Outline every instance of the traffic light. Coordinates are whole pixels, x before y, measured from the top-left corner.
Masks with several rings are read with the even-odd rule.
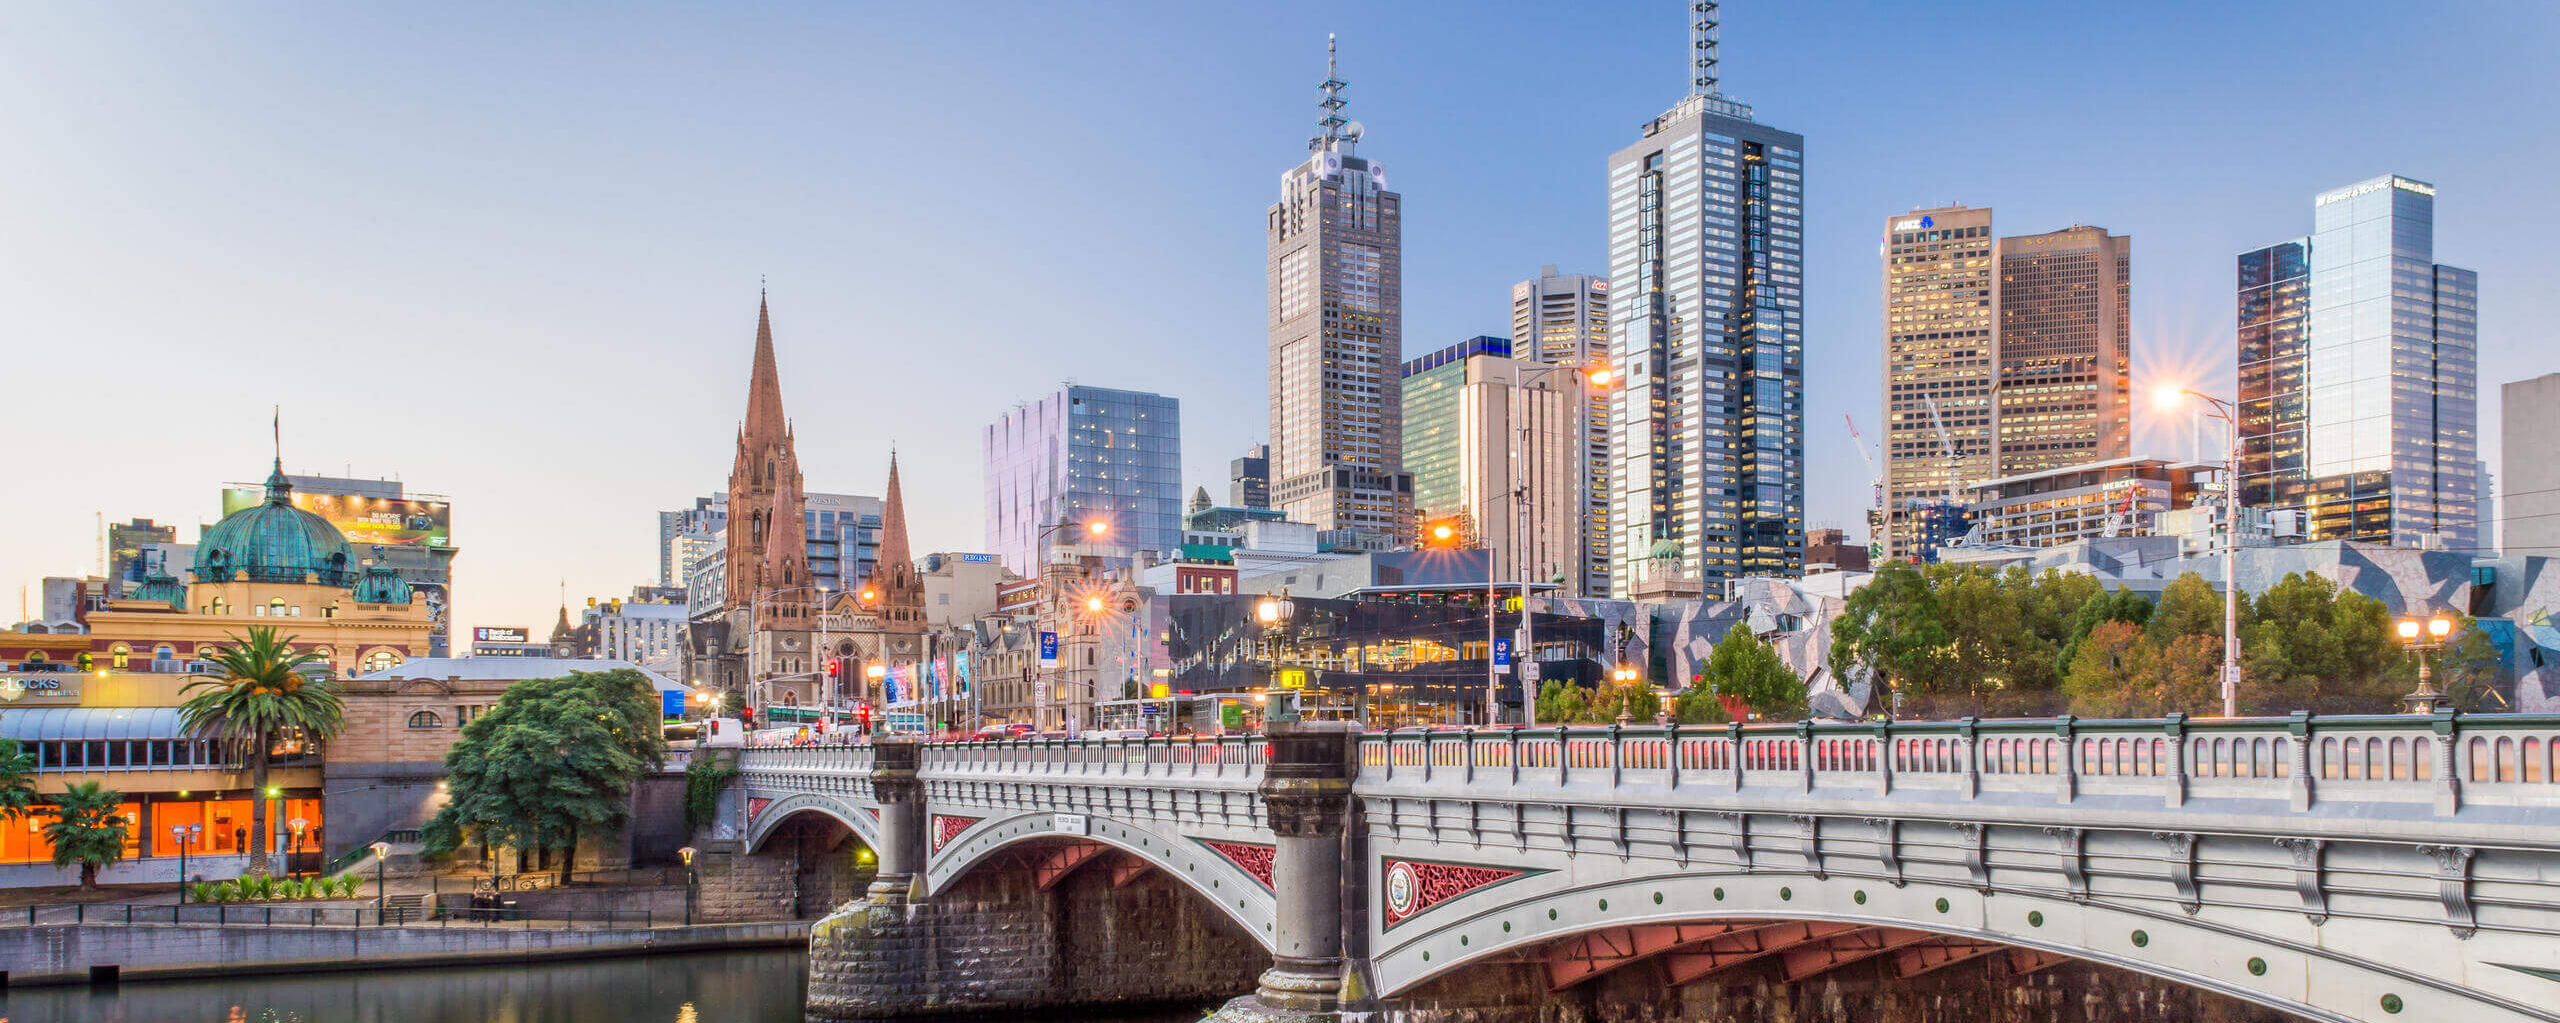
[[[825,669],[826,677],[832,682],[843,682],[842,665],[841,659],[830,658],[825,663]]]
[[[857,705],[856,715],[858,724],[863,733],[868,734],[872,728],[872,708],[866,701]]]

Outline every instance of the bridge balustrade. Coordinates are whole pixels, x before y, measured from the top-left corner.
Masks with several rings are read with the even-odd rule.
[[[1245,777],[1258,774],[1269,757],[1268,742],[1262,736],[1240,735],[1184,738],[1020,739],[928,743],[920,749],[919,774],[930,777],[958,772],[1011,774],[1158,777]]]
[[[1408,731],[1369,734],[1362,741],[1363,777],[1396,780],[1495,777],[1526,782],[1569,784],[1604,775],[1610,784],[1753,786],[1783,784],[1805,791],[1945,790],[1969,797],[1980,792],[2136,795],[2257,797],[2310,799],[2317,788],[2345,798],[2424,802],[2458,779],[2466,798],[2532,795],[2516,786],[2560,784],[2560,718],[2515,715],[2465,716],[2447,712],[2429,716],[2295,716],[2257,719],[2023,720],[1892,723],[1777,723],[1721,726],[1608,726]]]

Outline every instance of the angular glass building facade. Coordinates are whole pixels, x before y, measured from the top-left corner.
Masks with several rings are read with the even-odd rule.
[[[2406,546],[2476,547],[2479,515],[2475,272],[2433,262],[2434,186],[2391,174],[2320,194],[2311,237],[2243,254],[2238,265],[2244,500],[2263,507],[2304,509],[2310,539],[2352,539]]]
[[[1183,537],[1179,400],[1146,392],[1072,385],[1014,409],[984,430],[984,458],[987,548],[1015,572],[1036,576],[1046,546],[1081,544],[1121,558],[1134,551],[1164,552],[1179,548]],[[1086,523],[1106,519],[1111,529],[1099,543],[1090,543],[1079,531],[1046,529],[1061,522]]]
[[[1803,547],[1803,142],[1801,136],[1758,123],[1747,106],[1716,93],[1694,93],[1645,126],[1642,140],[1615,153],[1609,161],[1611,350],[1623,380],[1610,397],[1610,593],[1628,593],[1658,538],[1680,543],[1683,573],[1703,581],[1712,596],[1743,576],[1801,574]]]

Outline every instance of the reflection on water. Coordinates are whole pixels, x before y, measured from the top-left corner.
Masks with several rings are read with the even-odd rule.
[[[807,971],[805,954],[795,951],[696,954],[513,966],[483,966],[242,978],[233,981],[131,982],[109,992],[70,986],[0,990],[0,1023],[424,1023],[735,1023],[799,1023]],[[1098,1023],[1190,1023],[1201,1018],[1200,1008],[1080,1017]]]

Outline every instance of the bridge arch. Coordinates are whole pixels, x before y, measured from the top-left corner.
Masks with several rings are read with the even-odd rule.
[[[858,806],[824,793],[802,793],[783,797],[764,806],[751,817],[744,838],[745,851],[751,854],[762,850],[767,841],[793,818],[810,815],[831,819],[844,826],[867,848],[875,850],[881,848],[880,825],[871,814]]]
[[[1761,870],[1671,873],[1577,881],[1561,871],[1450,900],[1442,913],[1421,912],[1401,923],[1373,923],[1371,964],[1379,995],[1395,998],[1489,961],[1514,961],[1541,947],[1556,991],[1639,961],[1660,960],[1674,987],[1771,955],[1826,948],[1864,933],[1838,962],[1810,961],[1814,974],[1925,943],[1968,958],[2003,949],[2103,964],[2320,1021],[2374,1023],[2386,1020],[2474,1018],[2491,1006],[2527,1020],[2556,1018],[2533,1004],[2476,987],[2479,977],[2433,976],[2393,963],[2387,941],[2407,932],[2377,931],[2338,949],[2285,938],[2286,927],[2188,916],[2173,903],[2127,904],[2001,891],[1996,897],[1966,885],[1912,880],[1898,887],[1885,879]],[[1384,878],[1372,878],[1372,892],[1384,892]]]
[[[1273,948],[1274,894],[1265,882],[1197,839],[1168,833],[1118,818],[1084,814],[1032,812],[980,819],[958,831],[928,855],[927,894],[939,894],[999,853],[1034,843],[1086,842],[1128,854],[1176,881],[1232,921],[1266,951]]]

